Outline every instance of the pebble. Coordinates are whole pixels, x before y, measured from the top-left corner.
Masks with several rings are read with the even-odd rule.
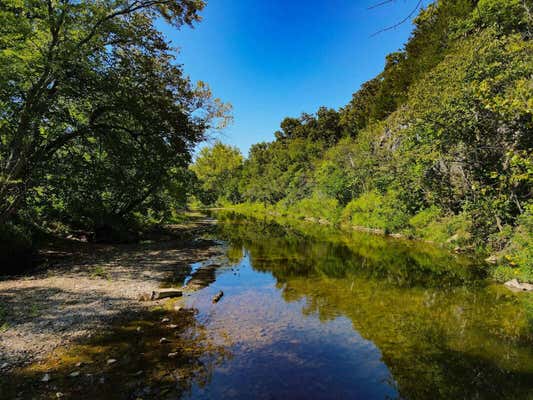
[[[72,372],[70,375],[69,373],[69,377],[73,377],[71,378],[77,377],[81,374],[80,373],[79,371],[74,371],[76,372]]]
[[[175,305],[174,310],[176,311],[180,311],[184,308],[183,307],[179,305]]]
[[[160,321],[163,323],[167,323],[170,322],[170,319],[168,318],[164,318]]]
[[[107,361],[107,365],[111,365],[117,362],[117,360],[115,359],[108,359]]]
[[[52,379],[51,378],[50,374],[46,373],[41,380],[41,382],[48,382]]]
[[[177,357],[178,353],[176,352],[171,352],[173,353],[168,353],[168,358],[173,358]]]
[[[8,367],[10,365],[7,363],[3,363],[0,367],[0,369],[4,369]]]
[[[178,325],[174,324],[170,324],[168,327],[171,329],[177,329],[178,327]]]
[[[81,368],[79,367],[83,366],[83,362],[79,362],[74,365],[78,368]]]
[[[56,398],[63,398],[64,396],[64,394],[60,392],[57,392],[56,394]]]
[[[166,337],[165,339],[164,337],[160,339],[160,344],[170,343],[170,342]]]

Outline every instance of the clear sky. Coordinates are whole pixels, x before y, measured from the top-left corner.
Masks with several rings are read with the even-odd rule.
[[[287,116],[298,116],[303,112],[313,113],[321,105],[338,108],[346,104],[362,83],[372,78],[383,69],[385,55],[401,48],[408,38],[412,27],[410,22],[371,38],[371,34],[382,28],[395,24],[410,13],[416,2],[408,0],[398,0],[369,11],[368,6],[381,2],[377,0],[209,0],[207,6],[201,14],[204,19],[193,29],[186,27],[179,31],[168,27],[161,27],[173,46],[181,48],[176,61],[184,64],[184,69],[193,81],[202,80],[209,84],[215,96],[233,105],[234,124],[215,136],[224,142],[238,146],[246,155],[251,144],[263,141],[272,141],[282,119]]]

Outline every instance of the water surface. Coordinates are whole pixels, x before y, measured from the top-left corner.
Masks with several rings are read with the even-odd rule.
[[[199,290],[181,299],[169,301],[164,307],[131,315],[112,329],[65,349],[59,349],[48,360],[0,377],[0,399],[56,399],[58,395],[79,400],[110,399],[358,399],[533,399],[533,294],[512,292],[486,279],[484,266],[473,260],[426,244],[355,232],[349,233],[318,225],[284,226],[270,222],[220,214],[218,231],[211,236],[227,246],[227,257],[192,264],[185,282],[194,283]],[[165,285],[182,286],[185,272],[181,268]],[[218,303],[212,304],[212,297],[222,289],[224,295]],[[48,383],[41,380],[45,373],[53,377]]]
[[[484,279],[482,266],[469,259],[423,244],[358,233],[345,234],[326,227],[306,226],[301,231],[268,222],[233,218],[221,219],[219,237],[229,243],[230,266],[219,269],[216,280],[210,287],[188,298],[188,305],[199,310],[197,318],[214,341],[224,346],[231,356],[213,370],[208,382],[193,385],[186,397],[191,399],[250,398],[281,399],[339,398],[370,399],[398,398],[419,399],[533,398],[533,298],[527,294],[515,294]],[[221,289],[225,294],[220,303],[212,304],[211,297]]]

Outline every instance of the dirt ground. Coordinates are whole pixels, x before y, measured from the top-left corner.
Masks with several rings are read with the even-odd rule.
[[[196,219],[195,223],[172,227],[184,238],[165,238],[133,245],[99,245],[79,242],[48,249],[45,253],[51,261],[44,267],[22,276],[0,278],[0,373],[44,359],[55,349],[81,339],[89,338],[104,327],[141,310],[156,306],[165,300],[140,302],[138,297],[144,293],[150,293],[161,286],[180,287],[191,272],[191,264],[197,262],[219,262],[224,252],[223,246],[215,241],[194,238],[214,226],[214,220]]]

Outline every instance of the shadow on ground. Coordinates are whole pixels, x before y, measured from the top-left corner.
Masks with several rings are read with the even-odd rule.
[[[175,312],[169,316],[165,311],[142,311],[133,316],[129,312],[126,321],[106,332],[87,340],[79,341],[66,350],[60,349],[43,362],[15,370],[0,377],[0,398],[13,399],[54,399],[60,397],[82,399],[135,399],[139,398],[170,399],[178,398],[188,391],[193,384],[204,385],[209,382],[213,369],[224,360],[231,356],[222,346],[216,345],[209,340],[203,326],[195,319],[195,311],[189,309]]]

